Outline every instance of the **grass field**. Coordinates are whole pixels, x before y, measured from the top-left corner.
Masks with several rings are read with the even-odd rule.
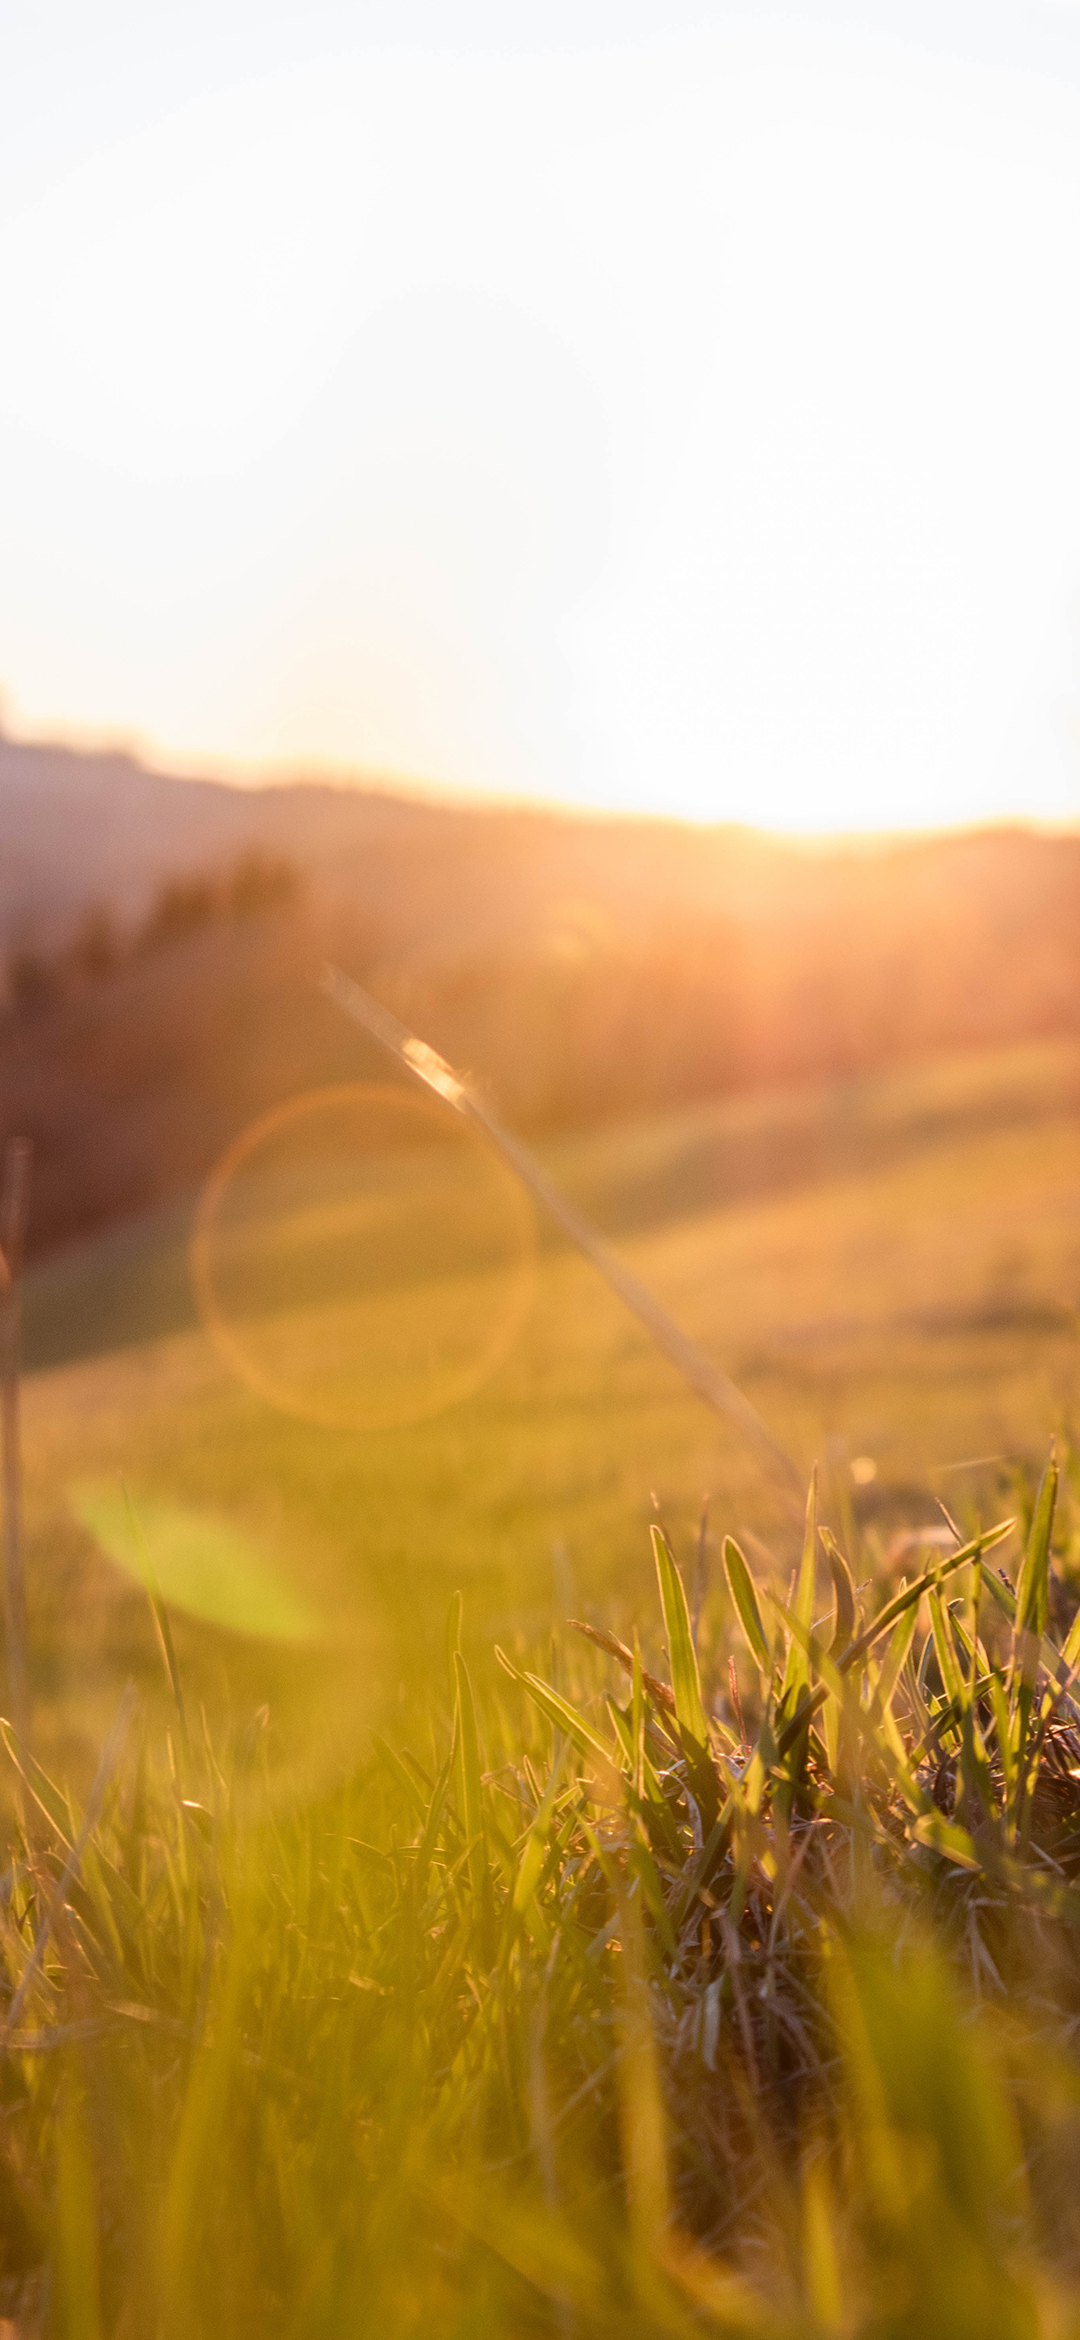
[[[476,1696],[453,1597],[422,1714],[304,1800],[252,1799],[243,1745],[195,1722],[182,1669],[168,1737],[146,1714],[116,1743],[86,1813],[3,1736],[23,1782],[0,1909],[7,2006],[0,2041],[0,2311],[14,2340],[206,2340],[221,2329],[285,2340],[440,2334],[458,2340],[695,2340],[1076,2340],[1080,2329],[1080,2077],[1076,2074],[1080,1616],[1062,1632],[1055,1612],[1076,1607],[1076,1506],[1053,1461],[1015,1519],[921,1554],[912,1582],[856,1586],[810,1495],[796,1579],[778,1599],[725,1539],[722,1600],[696,1651],[687,1591],[659,1529],[649,1642],[664,1635],[659,1677],[631,1649],[562,1648],[558,1685],[503,1658],[510,1682]]]
[[[422,1707],[452,1589],[465,1594],[465,1645],[483,1682],[493,1641],[533,1649],[568,1610],[648,1634],[653,1592],[646,1530],[657,1500],[680,1553],[690,1552],[705,1491],[724,1526],[746,1530],[761,1566],[787,1581],[799,1530],[746,1448],[693,1397],[587,1265],[543,1232],[535,1300],[510,1350],[471,1397],[427,1420],[367,1431],[325,1429],[271,1408],[233,1377],[197,1322],[186,1269],[187,1212],[122,1229],[40,1268],[27,1280],[25,1425],[31,1615],[42,1747],[68,1765],[85,1761],[130,1670],[154,1692],[158,1674],[144,1595],[127,1572],[122,1476],[171,1605],[185,1673],[213,1713],[268,1705],[281,1762],[315,1768],[362,1741],[366,1726]],[[1076,1403],[1080,1269],[1080,1050],[1058,1044],[960,1059],[843,1087],[747,1099],[598,1131],[546,1149],[551,1169],[684,1325],[741,1384],[804,1470],[818,1459],[831,1515],[869,1565],[887,1557],[893,1533],[932,1512],[934,1494],[995,1504],[1016,1460],[1033,1458]],[[232,1589],[215,1593],[206,1554],[229,1538]],[[432,1295],[414,1280],[394,1304],[426,1321]],[[462,1280],[462,1306],[484,1303]]]
[[[36,1271],[26,1286],[27,1515],[37,1768],[4,1733],[11,1829],[0,1903],[0,2319],[17,2340],[203,2340],[223,2329],[296,2340],[445,2333],[448,2340],[694,2340],[1077,2340],[1080,2328],[1078,1997],[1080,1468],[1074,1439],[1080,1255],[1080,1052],[1053,1047],[941,1065],[842,1091],[788,1093],[590,1134],[551,1150],[551,1168],[682,1323],[743,1386],[804,1471],[819,1460],[818,1530],[678,1380],[586,1265],[541,1230],[526,1312],[515,1245],[466,1181],[449,1260],[439,1227],[454,1188],[415,1154],[350,1197],[326,1168],[280,1170],[234,1218],[220,1281],[238,1342],[328,1404],[400,1410],[486,1355],[486,1375],[458,1405],[387,1428],[330,1429],[270,1406],[232,1370],[196,1315],[186,1265],[189,1213],[128,1228]],[[81,1817],[93,1765],[130,1675],[142,1705]]]

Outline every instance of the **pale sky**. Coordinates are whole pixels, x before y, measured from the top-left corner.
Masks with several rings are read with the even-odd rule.
[[[134,741],[179,769],[374,772],[455,788],[820,832],[1008,817],[1080,819],[1080,4],[1046,0],[857,0],[741,8],[643,0],[408,0],[342,7],[329,0],[191,0],[184,7],[108,0],[0,0],[0,690],[6,726],[31,735]]]

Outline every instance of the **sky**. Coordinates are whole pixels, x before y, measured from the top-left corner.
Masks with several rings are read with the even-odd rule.
[[[683,0],[302,0],[0,2],[0,716],[20,735],[126,743],[177,770],[391,776],[405,784],[825,833],[1080,815],[1080,0],[857,0],[741,8]]]

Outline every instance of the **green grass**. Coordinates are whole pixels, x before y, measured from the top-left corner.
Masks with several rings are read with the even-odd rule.
[[[921,1554],[911,1583],[858,1589],[812,1495],[792,1599],[772,1593],[729,1540],[695,1642],[681,1574],[659,1528],[647,1646],[606,1654],[570,1635],[538,1665],[505,1662],[502,1690],[478,1696],[460,1646],[461,1600],[452,1600],[422,1733],[380,1741],[324,1794],[283,1805],[263,1722],[231,1742],[143,1725],[118,1767],[77,1877],[57,1896],[79,1825],[77,1808],[32,1764],[25,1772],[0,1934],[12,1988],[46,1914],[52,1930],[3,2054],[2,2303],[20,2326],[66,2336],[362,2333],[476,2335],[851,2335],[853,2340],[1047,2340],[1080,2331],[1080,2242],[1073,2178],[1080,2096],[1070,2045],[1079,2014],[1078,1624],[1058,1630],[1054,1614],[1074,1606],[1080,1543],[1073,1498],[1052,1461],[1039,1488],[1020,1488],[1024,1519]]]
[[[474,1395],[432,1419],[381,1431],[330,1431],[275,1411],[237,1383],[197,1325],[185,1268],[185,1215],[115,1232],[40,1269],[28,1284],[26,1426],[32,1620],[42,1752],[68,1776],[88,1764],[128,1671],[154,1693],[154,1654],[144,1606],[113,1537],[93,1535],[79,1490],[129,1488],[172,1602],[185,1672],[213,1717],[270,1702],[283,1763],[313,1778],[354,1756],[370,1723],[406,1720],[426,1696],[450,1590],[465,1589],[469,1659],[489,1683],[493,1641],[535,1643],[573,1606],[630,1635],[651,1602],[646,1532],[656,1494],[677,1538],[693,1536],[704,1491],[728,1524],[763,1540],[784,1583],[797,1554],[798,1526],[761,1481],[756,1458],[692,1396],[583,1260],[545,1240],[535,1303],[511,1351]],[[934,1496],[1005,1504],[1012,1471],[1073,1415],[1080,1246],[1077,1050],[1063,1045],[976,1057],[844,1087],[751,1099],[614,1128],[550,1148],[554,1171],[686,1326],[737,1379],[807,1472],[814,1459],[859,1571],[880,1567],[898,1530],[934,1516]],[[189,1611],[179,1518],[192,1553],[226,1535],[244,1553],[247,1585],[263,1580],[327,1625],[319,1647],[221,1631]],[[406,1330],[428,1321],[422,1285],[397,1299]],[[877,1476],[856,1485],[851,1459],[870,1458]]]
[[[1041,1485],[1034,1461],[1073,1413],[1080,1264],[1075,1051],[1052,1048],[644,1123],[561,1146],[557,1172],[818,1478],[815,1518],[795,1517],[574,1256],[545,1244],[535,1306],[513,1350],[468,1402],[433,1419],[362,1436],[279,1415],[230,1377],[189,1311],[180,1220],[129,1230],[39,1272],[28,1291],[25,1415],[37,1768],[9,1744],[10,1857],[0,1907],[8,2000],[22,1993],[0,2063],[0,2315],[61,2340],[196,2340],[224,2329],[290,2340],[439,2333],[455,2340],[758,2333],[780,2340],[1061,2340],[1080,2331],[1077,1918],[1080,1914],[1077,1465],[1066,1436]],[[75,1863],[90,1777],[129,1674],[141,1705]],[[424,1328],[424,1286],[401,1287],[402,1340]],[[937,1498],[971,1542],[959,1559]]]

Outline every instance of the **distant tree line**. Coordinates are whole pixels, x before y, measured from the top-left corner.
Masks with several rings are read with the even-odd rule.
[[[124,965],[171,947],[212,926],[246,921],[294,906],[304,889],[303,873],[290,857],[251,847],[223,871],[182,873],[163,879],[144,918],[126,926],[111,904],[90,904],[67,940],[50,950],[31,942],[16,944],[7,954],[4,989],[8,1014],[19,1020],[35,1016],[70,994],[111,977]]]
[[[637,834],[471,819],[421,834],[422,851],[394,834],[352,859],[304,856],[305,880],[279,848],[163,882],[137,922],[92,909],[52,953],[12,953],[9,1011],[0,1016],[0,1122],[35,1142],[34,1244],[39,1248],[196,1186],[224,1146],[253,1117],[299,1091],[350,1079],[386,1079],[386,1065],[311,981],[320,959],[334,960],[491,1095],[512,1126],[538,1131],[794,1082],[848,1082],[906,1058],[1080,1033],[1080,839],[995,832],[822,857],[734,839],[695,896],[696,855],[659,859],[668,833],[647,833],[653,867]]]

